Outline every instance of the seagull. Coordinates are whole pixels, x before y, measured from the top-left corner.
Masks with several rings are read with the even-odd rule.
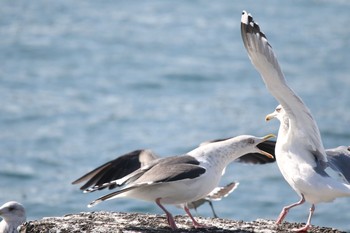
[[[330,167],[330,168],[336,172],[335,175],[345,182],[350,183],[350,168],[349,170],[350,162],[350,146],[337,146],[339,147],[328,149],[326,149],[325,152],[327,156],[328,164],[326,165]],[[270,120],[275,118],[281,121],[284,119],[288,119],[282,106],[278,105],[273,113],[268,114],[265,119],[266,121],[270,121]],[[327,166],[326,171],[328,168]],[[328,171],[331,172],[333,171]]]
[[[273,50],[265,35],[260,29],[259,25],[255,23],[252,16],[245,11],[243,11],[241,19],[241,33],[244,45],[251,61],[260,74],[268,90],[280,104],[272,115],[268,115],[267,119],[277,118],[280,122],[280,125],[275,150],[277,164],[284,178],[300,197],[299,201],[283,208],[276,222],[277,224],[281,223],[291,208],[302,204],[306,201],[311,204],[309,215],[306,225],[295,231],[307,231],[311,225],[311,219],[315,209],[315,205],[321,202],[329,202],[339,197],[345,197],[350,196],[349,171],[344,172],[344,167],[350,168],[350,160],[347,154],[332,156],[330,150],[328,155],[323,145],[318,127],[310,111],[299,96],[288,86]],[[339,177],[348,177],[345,179],[339,179]],[[337,177],[332,176],[337,173]]]
[[[243,135],[216,142],[209,143],[198,147],[184,155],[167,157],[154,160],[127,175],[122,178],[90,188],[86,189],[85,192],[91,192],[103,188],[110,187],[125,186],[118,190],[103,196],[90,203],[87,207],[91,207],[103,201],[123,197],[127,197],[146,201],[155,202],[166,214],[168,223],[172,229],[178,229],[172,215],[163,205],[166,204],[177,205],[181,205],[192,221],[195,228],[203,227],[193,217],[190,212],[187,204],[206,197],[214,188],[218,186],[223,171],[227,165],[244,154],[251,153],[260,153],[267,157],[274,158],[271,154],[257,148],[257,145],[275,136],[270,134],[263,137],[258,137],[247,135]]]
[[[0,232],[3,233],[18,233],[18,229],[17,231],[18,226],[19,226],[26,221],[26,215],[25,210],[22,204],[19,203],[14,201],[11,201],[6,203],[0,207],[0,215],[3,219],[0,223]]]
[[[107,187],[102,185],[108,183],[114,180],[120,179],[153,161],[160,158],[159,156],[149,149],[138,149],[117,157],[113,160],[109,161],[87,173],[71,183],[76,184],[83,182],[87,182],[79,189],[84,190],[94,187],[100,190],[107,188]],[[209,204],[214,217],[218,218],[213,206],[212,201],[218,201],[227,196],[237,188],[239,184],[238,182],[232,182],[222,187],[217,187],[205,197],[195,201],[186,204],[188,208],[197,210],[198,207],[205,203]],[[265,156],[260,153],[248,153],[235,160],[243,163],[258,164],[262,164],[275,162],[275,158],[270,158]],[[271,154],[274,155],[275,144],[276,142],[271,140],[267,140],[257,145],[258,148]],[[227,140],[228,138],[223,139],[217,139],[201,143],[199,147],[209,143]],[[118,187],[114,184],[108,186],[109,190]],[[183,208],[180,204],[178,207]]]
[[[138,149],[125,154],[118,157],[117,158],[106,163],[89,172],[73,182],[71,184],[77,184],[86,181],[84,185],[79,188],[82,190],[86,190],[87,188],[96,187],[99,191],[108,187],[100,187],[102,185],[121,178],[133,172],[141,167],[146,165],[152,161],[159,158],[152,150],[148,149]],[[205,203],[208,203],[212,211],[214,218],[219,218],[215,211],[212,202],[212,200],[218,201],[227,196],[238,187],[239,183],[237,182],[232,182],[222,187],[217,187],[210,193],[204,198],[188,203],[186,203],[188,208],[197,210],[197,208]],[[112,189],[117,187],[117,185],[111,185],[107,188]],[[177,206],[180,208],[183,208],[182,204]],[[263,155],[259,154],[255,157],[259,158],[258,155],[264,157]]]

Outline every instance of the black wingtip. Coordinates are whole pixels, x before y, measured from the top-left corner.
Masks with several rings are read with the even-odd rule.
[[[242,12],[241,23],[241,29],[242,33],[247,33],[256,34],[259,36],[263,38],[267,41],[267,38],[265,34],[261,31],[258,23],[254,21],[254,20],[251,14],[245,11]],[[272,46],[268,43],[270,47]]]

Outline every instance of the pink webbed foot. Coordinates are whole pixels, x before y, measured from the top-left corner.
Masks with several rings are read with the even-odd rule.
[[[311,225],[306,224],[304,227],[296,229],[292,229],[293,232],[306,232],[310,229]]]
[[[298,232],[307,232],[311,227],[311,221],[313,214],[315,210],[315,206],[313,203],[309,211],[309,215],[308,220],[305,226],[301,228],[297,229],[293,229],[293,231]]]
[[[169,226],[173,229],[171,230],[175,230],[179,228],[177,227],[175,222],[172,216],[173,215],[167,215],[167,219]]]
[[[283,208],[279,216],[276,221],[276,225],[277,224],[283,223],[282,222],[288,213],[291,208],[295,207],[304,203],[305,201],[304,195],[301,195],[301,199],[297,202]]]

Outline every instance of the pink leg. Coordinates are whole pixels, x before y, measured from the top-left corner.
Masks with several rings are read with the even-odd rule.
[[[305,226],[301,228],[297,229],[292,230],[294,231],[301,232],[307,232],[307,231],[311,226],[311,219],[313,215],[315,209],[315,205],[313,203],[312,206],[311,206],[309,215],[308,220]]]
[[[277,220],[276,219],[276,224],[278,224],[282,223],[282,222],[288,213],[289,210],[294,207],[300,205],[304,203],[305,201],[304,195],[302,195],[301,199],[297,202],[283,208]]]
[[[204,228],[205,226],[197,222],[191,214],[187,206],[185,206],[184,209],[185,211],[191,219],[195,228]]]
[[[166,213],[168,223],[172,229],[173,230],[177,229],[177,227],[173,217],[170,212],[168,212],[165,208],[160,202],[161,198],[157,198],[155,201],[158,206]]]

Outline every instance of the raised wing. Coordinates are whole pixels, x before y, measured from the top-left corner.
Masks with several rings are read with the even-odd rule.
[[[282,106],[288,115],[291,125],[300,132],[299,138],[303,138],[300,140],[309,140],[304,144],[310,146],[309,150],[313,152],[317,157],[317,159],[326,162],[327,160],[318,127],[309,110],[303,102],[287,84],[274,52],[264,33],[260,29],[259,25],[255,23],[252,16],[243,10],[241,21],[241,33],[244,45],[248,53],[248,55],[252,63],[260,74],[268,90]]]

